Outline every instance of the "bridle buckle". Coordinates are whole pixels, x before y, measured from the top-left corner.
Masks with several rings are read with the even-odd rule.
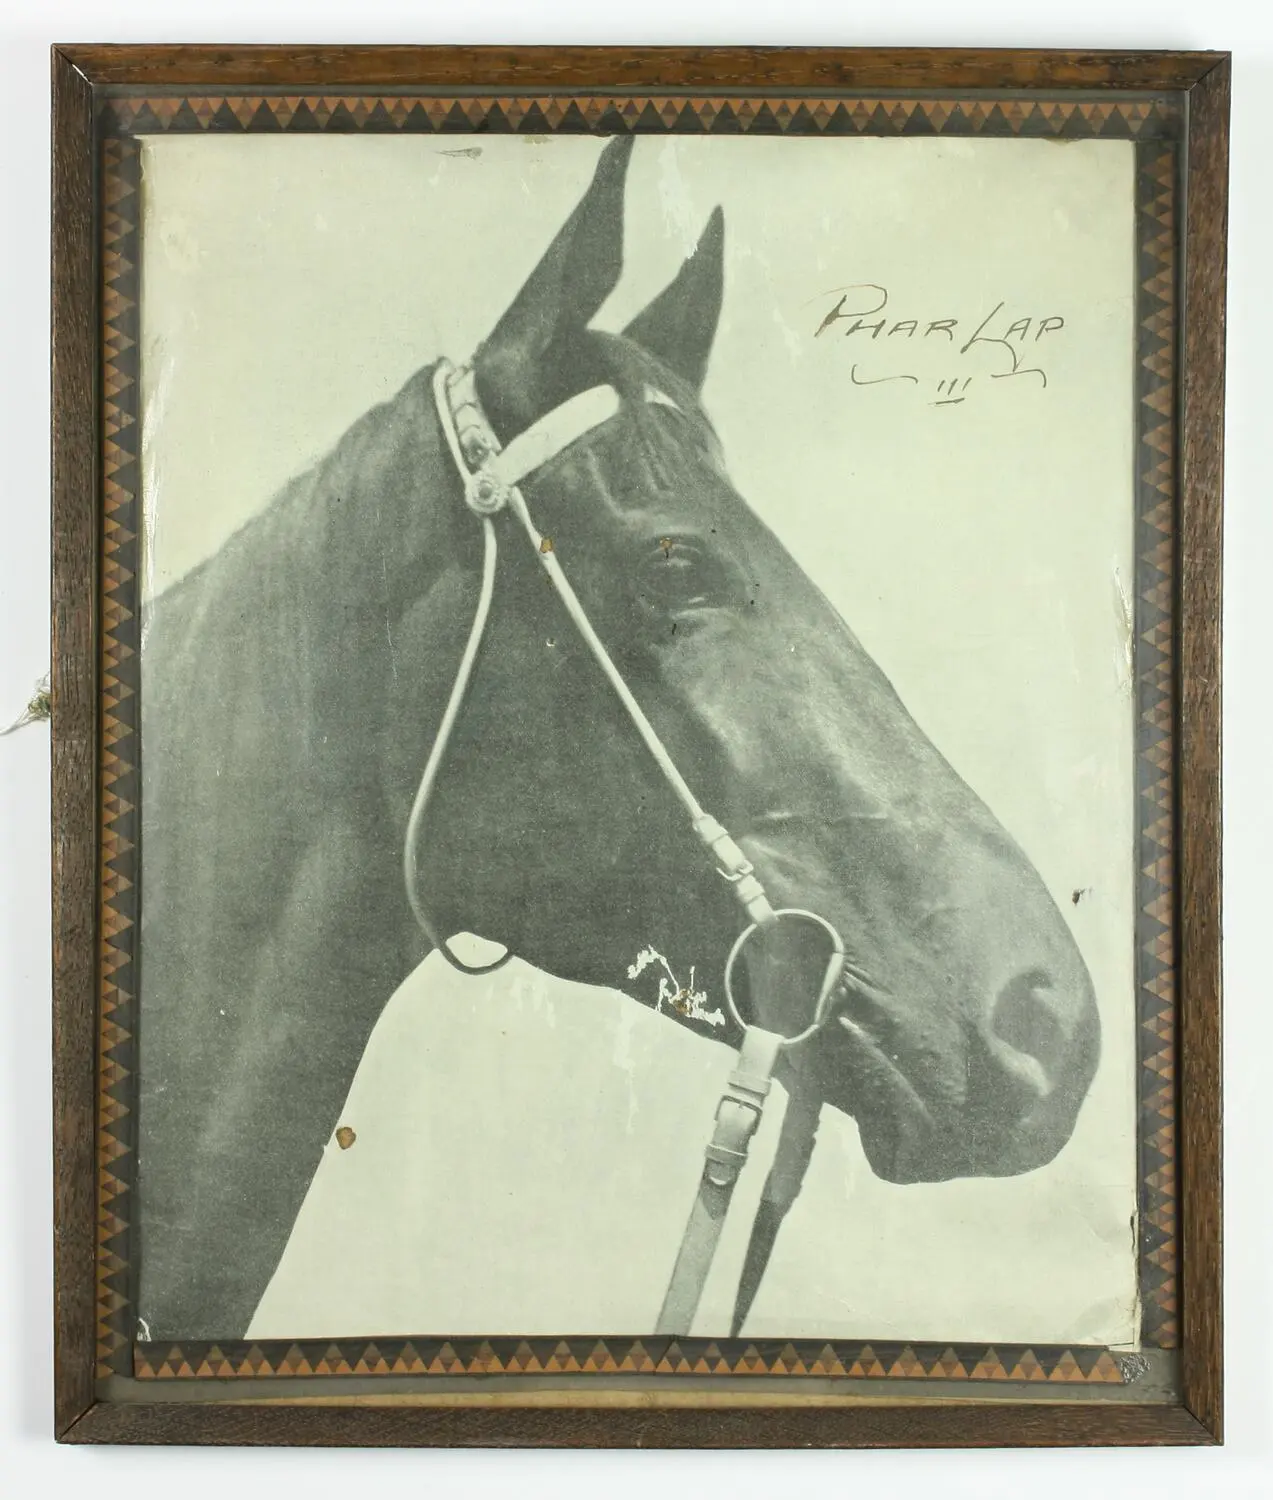
[[[467,475],[464,480],[465,502],[469,509],[480,517],[494,516],[507,505],[510,497],[510,487],[502,482],[485,468]]]

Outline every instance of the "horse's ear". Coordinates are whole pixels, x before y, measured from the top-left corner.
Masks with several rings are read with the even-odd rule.
[[[563,331],[584,328],[616,286],[622,269],[624,185],[633,136],[617,136],[610,141],[600,156],[591,185],[483,346],[486,362],[518,362],[544,354]]]
[[[673,281],[625,328],[625,335],[654,355],[697,390],[704,380],[721,310],[723,285],[723,254],[724,222],[722,210],[716,207],[693,253],[683,264]]]

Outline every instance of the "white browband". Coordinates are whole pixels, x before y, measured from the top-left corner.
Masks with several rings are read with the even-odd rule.
[[[547,413],[529,428],[511,440],[507,446],[493,457],[487,467],[504,485],[514,486],[593,430],[617,415],[620,409],[620,398],[612,386],[602,385],[587,389]]]

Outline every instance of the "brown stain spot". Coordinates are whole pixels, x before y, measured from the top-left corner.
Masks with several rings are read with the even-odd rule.
[[[691,1012],[688,989],[682,988],[677,994],[672,1001],[673,1008],[680,1014],[684,1016],[689,1016]]]
[[[664,554],[665,558],[670,558],[670,554],[674,544],[672,539],[668,537],[662,537],[658,545]]]
[[[540,546],[541,553],[546,554],[553,552],[554,548],[551,537],[546,536],[541,539]]]
[[[336,1141],[342,1151],[347,1150],[354,1144],[357,1138],[354,1130],[348,1126],[340,1126],[335,1133]]]

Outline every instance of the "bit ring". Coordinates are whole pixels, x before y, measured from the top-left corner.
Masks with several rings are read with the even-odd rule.
[[[830,938],[832,950],[818,997],[812,1022],[800,1033],[782,1040],[782,1050],[789,1049],[809,1039],[823,1024],[830,1000],[843,970],[846,951],[840,934],[827,920],[816,913],[803,909],[786,908],[775,910],[774,921],[789,919],[806,922],[820,928]],[[725,999],[731,1017],[744,1030],[748,1024],[740,1014],[733,992],[733,976],[736,965],[747,943],[759,929],[761,924],[751,923],[737,938],[727,958],[724,974]],[[773,926],[774,922],[767,922],[766,929]]]

